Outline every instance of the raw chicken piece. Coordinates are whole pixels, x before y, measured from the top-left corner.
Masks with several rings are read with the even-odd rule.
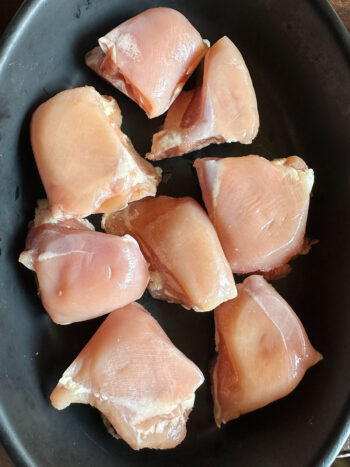
[[[39,201],[35,219],[28,233],[25,250],[20,256],[19,261],[30,269],[36,272],[43,306],[56,324],[63,324],[95,318],[127,304],[141,297],[148,284],[149,278],[148,266],[135,240],[128,235],[121,238],[103,233],[95,232],[93,227],[87,220],[69,219],[58,221],[50,217],[48,203],[44,201]]]
[[[183,86],[198,64],[207,50],[207,46],[203,41],[199,33],[181,13],[170,8],[159,7],[149,9],[121,24],[99,40],[99,47],[95,48],[86,55],[85,60],[87,65],[121,91],[132,99],[145,111],[150,119],[165,113],[180,92]]]
[[[108,233],[119,235],[130,234],[136,238],[145,257],[150,264],[150,282],[148,288],[152,297],[182,304],[185,308],[192,308],[196,311],[208,311],[213,309],[221,303],[236,296],[236,290],[233,277],[215,231],[205,212],[196,201],[191,198],[173,198],[165,196],[161,196],[156,198],[143,200],[132,204],[125,210],[105,216],[103,226]]]
[[[307,252],[304,246],[304,239],[310,195],[314,179],[313,171],[309,169],[303,160],[296,156],[270,161],[255,155],[240,157],[233,157],[221,159],[197,159],[194,163],[202,190],[203,199],[233,272],[240,273],[271,271],[280,268],[281,275],[288,271],[283,266],[295,255]]]
[[[245,144],[251,143],[258,131],[259,125],[259,118],[255,93],[248,70],[240,53],[233,43],[225,36],[218,41],[210,48],[205,57],[203,79],[202,84],[194,90],[182,92],[169,110],[162,130],[154,135],[151,152],[145,156],[149,159],[156,160],[181,155],[201,148],[213,143],[234,142],[238,141]]]
[[[212,390],[214,401],[214,416],[218,426],[238,417],[242,414],[253,411],[287,395],[299,384],[307,369],[316,364],[323,356],[312,347],[301,322],[287,303],[263,277],[254,275],[246,278],[244,282],[237,285],[238,297],[219,306],[214,313],[216,330],[215,334],[217,357],[212,373]]]
[[[121,117],[120,110],[115,100],[107,96],[102,96],[91,86],[62,91],[38,107],[33,115],[31,123],[31,141],[36,162],[52,209],[52,213],[54,217],[71,216],[84,217],[92,213],[101,212],[110,212],[125,207],[127,203],[147,196],[154,196],[161,177],[155,168],[136,153],[128,137],[120,131]]]
[[[171,342],[157,322],[143,307],[135,302],[123,308],[114,311],[108,316],[88,343],[64,373],[51,395],[52,405],[59,410],[64,409],[72,403],[85,403],[97,408],[109,421],[120,436],[135,450],[143,448],[166,449],[176,447],[186,436],[186,422],[195,400],[195,390],[203,383],[204,378],[198,367],[180,352]]]

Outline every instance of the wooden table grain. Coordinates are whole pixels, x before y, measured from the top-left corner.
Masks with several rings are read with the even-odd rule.
[[[349,31],[350,31],[350,0],[330,0],[330,2],[333,6]]]
[[[0,0],[0,36],[22,3],[22,0]],[[328,0],[332,5],[347,28],[350,32],[350,0]],[[14,466],[0,442],[0,467],[14,467]],[[338,459],[334,462],[333,467],[344,467],[349,466],[349,463],[344,459]],[[350,453],[350,437],[347,443],[347,448]]]

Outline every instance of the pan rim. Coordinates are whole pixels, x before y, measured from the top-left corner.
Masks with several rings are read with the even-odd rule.
[[[0,46],[0,75],[7,62],[7,58],[10,54],[12,49],[21,36],[23,30],[40,7],[44,4],[46,0],[25,0],[20,7],[2,35]],[[321,451],[314,460],[313,465],[320,466],[327,466],[332,464],[350,434],[350,395],[341,414],[332,430]],[[328,30],[332,33],[336,41],[340,51],[344,54],[349,65],[350,65],[350,35],[337,13],[328,0],[304,0],[310,3],[315,11],[319,13]],[[23,446],[15,431],[11,428],[6,416],[3,403],[0,400],[0,439],[7,453],[13,462],[17,465],[35,466],[36,464],[31,455]]]

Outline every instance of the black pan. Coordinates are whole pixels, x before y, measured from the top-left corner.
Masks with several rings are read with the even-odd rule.
[[[0,53],[0,249],[0,403],[0,421],[2,441],[17,465],[54,466],[230,466],[282,466],[330,465],[349,431],[350,357],[349,190],[350,182],[350,41],[345,29],[326,1],[289,0],[177,0],[32,0],[25,3],[5,35]],[[195,407],[188,424],[188,437],[174,450],[133,452],[125,443],[108,436],[97,412],[89,407],[74,405],[60,413],[50,406],[48,396],[61,374],[97,328],[102,319],[64,327],[54,325],[42,308],[33,275],[16,261],[24,243],[27,222],[31,219],[36,202],[44,193],[33,159],[29,139],[29,118],[37,105],[63,89],[87,84],[95,86],[99,92],[116,96],[124,116],[123,128],[142,155],[149,149],[152,135],[163,119],[148,120],[139,107],[83,66],[83,54],[96,44],[97,38],[124,20],[147,8],[160,4],[176,8],[186,15],[202,34],[212,42],[226,34],[236,43],[245,58],[256,89],[261,119],[260,133],[251,146],[236,144],[214,145],[184,157],[161,162],[164,172],[172,175],[167,183],[160,186],[159,193],[178,196],[191,195],[200,201],[200,191],[192,167],[193,160],[200,156],[232,156],[253,153],[271,158],[299,153],[315,171],[316,179],[308,226],[308,235],[321,241],[308,255],[294,260],[292,274],[274,284],[300,316],[315,347],[324,354],[324,360],[309,371],[298,388],[288,397],[254,413],[242,417],[218,430],[213,422],[207,367],[214,350],[212,313],[197,313],[144,296],[141,301],[158,320],[175,344],[201,367],[208,380],[198,391]]]

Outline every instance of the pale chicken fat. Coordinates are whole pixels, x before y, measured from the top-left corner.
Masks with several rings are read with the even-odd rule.
[[[308,213],[310,194],[315,176],[302,159],[296,156],[270,161],[262,157],[251,155],[240,157],[232,157],[220,159],[210,158],[197,159],[194,164],[197,172],[206,208],[220,239],[224,252],[234,273],[246,273],[258,271],[267,272],[283,266],[294,256],[305,252],[305,232]]]
[[[225,36],[218,41],[210,48],[205,57],[202,83],[195,90],[183,91],[169,110],[162,130],[154,135],[151,152],[146,155],[147,159],[156,160],[181,155],[201,148],[213,143],[234,142],[238,141],[245,144],[250,144],[257,134],[259,126],[259,118],[255,93],[249,72],[239,51],[229,38]]]
[[[148,288],[153,297],[181,304],[186,308],[192,308],[196,311],[208,311],[213,309],[221,303],[236,296],[236,289],[232,274],[219,242],[216,232],[206,214],[197,202],[191,198],[174,198],[166,196],[161,196],[156,198],[143,200],[131,205],[123,211],[105,216],[103,225],[107,232],[118,235],[129,234],[136,238],[145,257],[150,265],[150,282]]]
[[[165,112],[180,92],[183,86],[206,52],[207,48],[199,33],[181,13],[170,8],[159,7],[147,10],[119,25],[99,40],[99,45],[87,54],[85,58],[86,64],[118,89],[136,102],[147,114],[149,118],[158,116]]]
[[[73,403],[89,404],[102,412],[120,436],[135,450],[144,448],[163,449],[173,448],[183,440],[186,434],[186,421],[195,401],[195,391],[205,380],[199,368],[181,353],[171,342],[154,318],[140,304],[134,303],[112,312],[103,323],[82,351],[64,373],[51,395],[52,406],[60,410]]]
[[[147,286],[149,279],[148,266],[135,239],[127,235],[122,238],[94,231],[93,227],[87,220],[69,219],[58,221],[49,215],[48,204],[41,202],[37,210],[35,220],[27,236],[25,251],[21,253],[19,261],[37,274],[41,300],[45,309],[56,324],[65,324],[95,318],[127,304],[141,297]]]
[[[254,275],[237,285],[238,293],[237,298],[223,304],[215,310],[215,334],[217,357],[212,373],[212,390],[214,401],[214,417],[218,426],[242,415],[262,407],[289,394],[299,384],[308,368],[316,364],[323,357],[312,346],[302,324],[294,312],[277,291],[260,276]]]
[[[154,196],[161,178],[159,171],[137,154],[129,139],[120,129],[122,119],[119,107],[113,98],[100,95],[93,87],[85,87],[67,90],[59,93],[38,107],[33,115],[31,123],[31,141],[36,163],[50,203],[53,217],[77,216],[82,217],[99,212],[109,212],[123,208],[130,202],[146,196]]]

